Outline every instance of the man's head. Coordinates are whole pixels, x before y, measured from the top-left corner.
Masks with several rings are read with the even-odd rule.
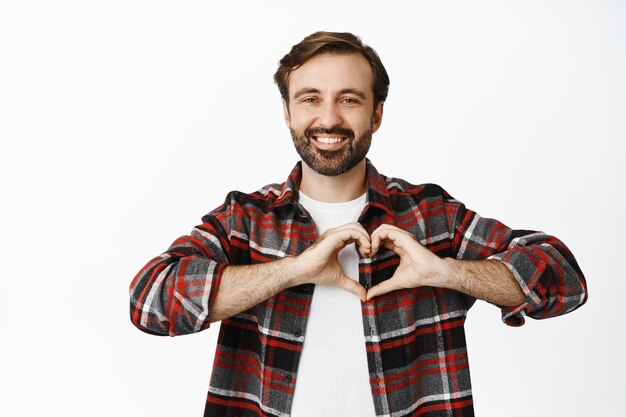
[[[372,133],[378,129],[382,120],[383,103],[387,96],[389,78],[376,52],[353,35],[348,33],[317,32],[307,37],[293,48],[279,63],[279,67],[274,77],[283,98],[285,121],[291,132],[296,149],[306,164],[320,174],[332,176],[347,172],[364,159],[370,146]]]

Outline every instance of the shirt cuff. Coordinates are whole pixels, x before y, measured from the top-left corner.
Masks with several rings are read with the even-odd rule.
[[[506,257],[508,251],[507,251],[489,256],[487,259],[497,260],[503,263],[511,271],[524,295],[527,299],[523,303],[516,307],[498,306],[501,310],[501,319],[506,324],[513,327],[521,327],[525,322],[525,317],[529,307],[532,303],[533,298],[535,298],[535,294],[525,285],[520,284],[521,277],[520,276],[512,262],[510,261],[510,257]],[[504,261],[505,257],[509,259],[505,260]]]

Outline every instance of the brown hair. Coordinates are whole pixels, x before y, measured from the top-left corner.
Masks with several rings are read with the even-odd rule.
[[[293,46],[290,52],[279,61],[279,66],[274,76],[274,80],[278,87],[282,98],[289,103],[288,88],[289,74],[316,55],[332,52],[337,53],[360,53],[370,64],[373,74],[373,83],[372,88],[374,96],[374,109],[379,102],[385,102],[388,93],[389,83],[389,77],[378,55],[372,47],[363,44],[360,38],[350,33],[326,32],[319,31],[307,36],[299,43]]]

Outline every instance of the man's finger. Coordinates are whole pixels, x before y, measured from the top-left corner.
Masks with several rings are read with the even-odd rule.
[[[375,297],[401,288],[394,284],[393,277],[376,285],[368,290],[366,296],[368,301]]]
[[[356,242],[362,247],[369,251],[371,247],[369,236],[361,231],[355,228],[347,228],[332,232],[328,235],[326,239],[329,239],[333,246],[335,250],[341,249],[351,243]]]
[[[371,248],[372,254],[376,254],[380,248],[381,244],[390,249],[393,248],[394,242],[395,244],[396,232],[389,229],[380,229],[380,226],[372,235],[370,238],[371,242]],[[388,240],[391,244],[391,247],[386,243]]]
[[[371,247],[363,247],[359,245],[358,249],[361,256],[365,258],[370,257],[371,257]]]
[[[408,232],[402,230],[396,227],[388,225],[383,225],[378,228],[372,233],[370,238],[372,241],[376,239],[379,240],[394,240],[401,239],[403,236],[408,234]],[[386,226],[388,227],[381,227]]]
[[[371,256],[371,240],[369,234],[362,225],[357,222],[353,222],[339,226],[335,228],[329,229],[322,235],[324,240],[328,240],[328,243],[332,244],[334,251],[338,251],[350,244],[355,242],[359,247],[359,252],[363,257],[367,257]]]
[[[377,253],[381,245],[396,252],[397,254],[402,256],[405,252],[405,249],[410,242],[415,240],[411,234],[394,226],[388,225],[382,225],[388,227],[384,228],[380,227],[373,232],[371,238],[372,252],[373,254]]]
[[[346,290],[353,293],[359,297],[359,299],[365,302],[367,296],[367,292],[363,286],[359,283],[354,280],[347,277],[343,275],[339,286]]]

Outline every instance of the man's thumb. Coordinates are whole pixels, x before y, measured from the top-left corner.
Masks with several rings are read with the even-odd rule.
[[[360,300],[364,302],[366,301],[367,293],[364,287],[359,283],[354,280],[343,275],[341,278],[341,284],[340,282],[341,287],[353,293],[358,296]]]

